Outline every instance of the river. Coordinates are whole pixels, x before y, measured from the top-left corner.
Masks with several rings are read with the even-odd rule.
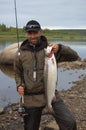
[[[16,85],[14,79],[11,78],[6,75],[1,71],[0,72],[0,107],[5,106],[10,103],[15,103],[19,101],[19,96],[16,90]],[[74,81],[78,80],[81,75],[83,75],[82,78],[85,76],[86,76],[86,69],[84,70],[80,69],[80,70],[75,69],[77,70],[66,70],[65,72],[63,68],[59,68],[58,71],[58,89],[59,91],[63,89],[68,89],[72,86],[73,86],[72,80],[73,81]],[[59,43],[69,46],[77,52],[81,58],[86,58],[86,42],[61,42],[53,41],[57,44]],[[0,44],[0,51],[1,51],[6,47],[11,44],[13,43],[10,41],[7,42],[6,40],[5,42],[1,43]]]

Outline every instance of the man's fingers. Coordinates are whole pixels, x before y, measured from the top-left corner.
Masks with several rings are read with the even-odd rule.
[[[49,46],[52,46],[52,50],[55,54],[59,49],[59,46],[58,45],[54,43],[50,43]]]
[[[53,47],[52,48],[56,46],[56,44],[52,43],[51,43],[48,45]]]

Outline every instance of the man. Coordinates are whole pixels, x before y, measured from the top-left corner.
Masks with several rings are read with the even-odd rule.
[[[44,61],[45,57],[44,50],[48,45],[48,43],[46,37],[42,35],[42,32],[40,24],[36,21],[35,20],[31,20],[26,24],[25,31],[27,39],[21,44],[20,49],[20,56],[16,55],[15,62],[15,79],[17,87],[17,89],[20,95],[24,95],[25,103],[25,110],[28,115],[24,116],[24,130],[39,130],[39,126],[41,117],[41,114],[43,109],[46,105],[45,91],[44,84],[44,79],[43,75],[44,69]],[[59,96],[57,91],[56,94],[56,101],[53,101],[52,103],[52,107],[54,111],[55,114],[54,115],[55,119],[59,126],[60,130],[77,130],[76,126],[76,122],[73,116],[64,103],[60,97]],[[60,44],[49,44],[49,46],[52,46],[52,51],[54,52],[57,62],[66,61],[71,61],[78,60],[79,58],[79,57],[75,51],[70,48]],[[35,79],[34,76],[34,72],[36,72],[35,75]]]

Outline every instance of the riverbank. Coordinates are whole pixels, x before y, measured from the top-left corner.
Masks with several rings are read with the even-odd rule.
[[[84,29],[69,29],[71,30],[67,29],[62,29],[64,30],[60,29],[61,30],[55,29],[57,30],[43,29],[45,30],[41,30],[43,31],[43,35],[47,37],[48,41],[80,41],[85,42],[86,40],[86,30]],[[4,29],[4,31],[0,31],[0,42],[8,41],[12,40],[10,41],[15,41],[16,43],[17,39],[16,32],[16,28],[10,28],[5,31]],[[22,41],[25,39],[25,33],[23,29],[21,28],[19,28],[19,40]]]
[[[78,128],[78,130],[86,130],[86,76],[84,76],[84,78],[79,80],[75,82],[75,84],[72,88],[67,90],[63,90],[59,92],[62,98],[74,115],[76,119]],[[14,105],[10,106],[7,108],[5,110],[0,116],[0,130],[23,130],[23,123],[21,123],[21,120],[19,116],[17,111],[18,107],[18,104],[12,104]],[[42,115],[40,127],[40,130],[59,130],[58,129],[57,123],[56,125],[54,118],[50,115],[48,115],[44,114],[46,115]],[[84,60],[85,61],[71,62],[68,64],[67,62],[65,63],[59,64],[60,67],[60,65],[62,66],[66,69],[75,69],[75,68],[79,69],[83,68],[81,69],[86,69],[86,61]],[[45,126],[45,129],[44,128]]]
[[[86,130],[86,76],[83,80],[77,81],[75,86],[74,86],[70,89],[66,91],[61,91],[60,94],[64,101],[68,106],[69,108],[73,113],[75,117],[77,122],[78,130]],[[10,110],[10,106],[7,110],[6,108],[6,112],[0,115],[0,130],[23,130],[23,123],[22,125],[21,121],[20,117],[19,117],[17,112],[18,106],[17,104],[11,106],[11,108]],[[53,130],[54,127],[54,130],[58,130],[58,127],[55,122],[54,118],[50,115],[42,115],[41,123],[40,128],[42,128],[42,130],[45,126],[46,128],[46,130],[49,130],[49,128],[53,128],[51,129]],[[12,109],[12,112],[11,110]]]

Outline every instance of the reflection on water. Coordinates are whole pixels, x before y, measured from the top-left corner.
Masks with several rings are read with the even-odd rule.
[[[14,79],[11,78],[7,76],[3,73],[0,71],[0,107],[3,106],[5,106],[9,103],[14,103],[18,102],[19,96],[16,90],[16,85]]]
[[[72,70],[73,69],[67,70],[63,68],[59,68],[58,71],[58,87],[57,85],[58,89],[58,90],[62,90],[62,89],[66,90],[72,87],[74,84],[73,82],[79,80],[80,79],[84,79],[82,78],[86,77],[86,69],[82,70],[84,69],[78,69],[80,70],[76,69]]]
[[[14,78],[14,73],[13,66],[9,65],[0,65],[0,68],[3,73],[12,78]]]
[[[8,104],[9,102],[12,103],[18,102],[19,98],[19,96],[16,90],[16,85],[14,79],[13,80],[14,76],[13,67],[11,66],[6,66],[2,65],[4,66],[0,66],[1,71],[0,72],[0,106],[4,106]],[[85,70],[79,69],[81,70],[66,70],[65,72],[63,68],[59,68],[58,73],[58,90],[67,89],[69,88],[74,84],[70,82],[78,80],[81,75],[83,75],[82,78],[85,76],[86,76],[86,68]],[[78,52],[78,53],[82,58],[86,58],[86,42],[78,42],[80,43],[76,42],[78,43],[72,42],[59,42],[61,43],[69,46],[74,49],[74,50]],[[13,42],[10,42],[2,45],[1,43],[0,46],[0,50],[1,50],[9,44]],[[56,43],[58,43],[57,41]]]

